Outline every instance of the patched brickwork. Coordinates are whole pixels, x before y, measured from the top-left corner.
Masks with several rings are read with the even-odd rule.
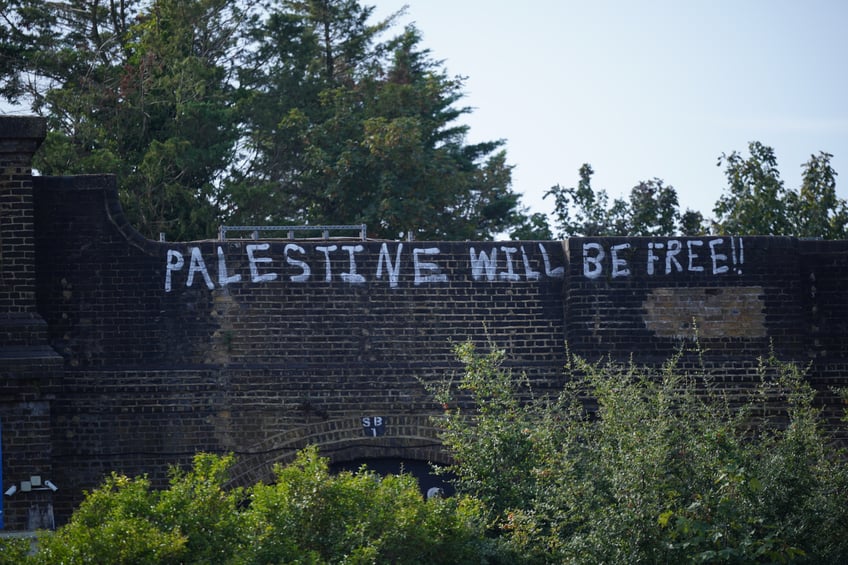
[[[667,288],[653,289],[643,304],[645,326],[657,336],[691,340],[731,338],[759,339],[766,337],[764,291],[760,286],[719,288],[711,287]]]
[[[831,389],[844,384],[848,359],[847,242],[810,242],[789,238],[708,236],[696,238],[575,238],[562,242],[412,242],[341,240],[235,240],[168,243],[145,240],[124,220],[114,176],[34,177],[23,169],[3,178],[8,193],[29,185],[34,262],[14,268],[0,298],[7,309],[0,314],[0,354],[5,485],[23,480],[35,461],[50,474],[60,491],[6,501],[18,528],[27,526],[26,504],[52,505],[60,521],[69,515],[84,489],[95,487],[105,472],[146,473],[161,485],[169,464],[186,464],[197,451],[232,452],[239,457],[233,480],[239,485],[270,479],[273,463],[289,461],[297,450],[314,442],[336,462],[385,457],[446,463],[431,417],[441,413],[426,387],[458,370],[452,346],[464,340],[508,349],[510,367],[526,372],[535,394],[561,388],[566,348],[591,359],[608,357],[658,363],[692,343],[696,330],[706,356],[683,355],[685,368],[704,362],[717,383],[732,391],[749,389],[756,382],[756,358],[773,348],[782,358],[811,364],[811,380],[821,392],[826,413],[837,427],[841,406]],[[2,232],[4,257],[19,250],[9,230]],[[23,197],[12,208],[30,206]]]

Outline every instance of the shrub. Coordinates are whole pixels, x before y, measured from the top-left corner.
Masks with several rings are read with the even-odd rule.
[[[153,490],[147,477],[130,478],[114,473],[97,489],[88,494],[69,522],[54,533],[44,532],[39,536],[38,551],[28,557],[20,539],[0,542],[0,562],[69,565],[88,563],[131,564],[204,564],[333,563],[358,564],[367,563],[454,564],[474,562],[484,563],[496,550],[484,537],[479,502],[465,497],[425,500],[411,474],[382,477],[366,469],[330,475],[327,462],[313,446],[300,453],[292,465],[276,467],[276,481],[271,485],[258,484],[249,489],[225,489],[228,470],[234,462],[232,456],[196,455],[191,471],[172,470],[169,489]]]
[[[769,358],[760,363],[761,386],[744,399],[732,399],[703,375],[689,375],[679,369],[677,356],[659,370],[613,362],[591,363],[569,354],[566,386],[558,398],[529,398],[525,379],[503,369],[503,350],[480,355],[470,343],[456,349],[466,369],[456,385],[445,384],[436,395],[449,408],[441,419],[444,442],[454,454],[458,491],[481,499],[488,509],[489,526],[526,562],[784,562],[802,560],[819,563],[839,563],[848,560],[848,514],[844,500],[848,479],[844,455],[830,448],[813,403],[813,392],[798,367]],[[467,414],[455,407],[461,394],[469,394],[477,409]]]
[[[244,560],[249,563],[416,563],[427,564],[480,562],[485,547],[478,503],[465,497],[424,500],[414,477],[407,475],[381,477],[364,468],[355,473],[345,472],[330,476],[326,459],[319,457],[314,447],[301,452],[294,464],[276,469],[276,483],[269,485],[258,485],[253,489],[251,503],[246,515],[252,537]]]

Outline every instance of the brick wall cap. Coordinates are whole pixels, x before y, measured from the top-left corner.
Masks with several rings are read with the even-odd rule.
[[[39,142],[45,139],[47,133],[46,120],[43,118],[35,116],[0,116],[0,140],[15,139],[33,139]]]

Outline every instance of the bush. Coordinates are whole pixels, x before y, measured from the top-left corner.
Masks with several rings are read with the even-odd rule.
[[[471,344],[462,344],[456,351],[466,368],[456,387],[446,383],[436,395],[448,409],[440,420],[444,442],[454,454],[458,490],[485,502],[491,530],[504,538],[517,556],[530,563],[671,562],[785,562],[797,560],[821,563],[844,563],[848,557],[848,516],[843,493],[848,492],[848,477],[844,455],[831,449],[812,402],[814,394],[798,367],[769,358],[760,363],[761,386],[744,399],[731,399],[705,376],[690,376],[679,370],[677,356],[658,371],[630,364],[587,362],[570,354],[567,368],[568,384],[557,398],[531,398],[526,380],[503,369],[503,351],[479,354]],[[469,394],[478,409],[467,415],[455,407],[461,394]]]
[[[277,481],[271,485],[257,485],[253,490],[251,503],[246,515],[251,534],[246,557],[248,563],[416,563],[427,564],[480,562],[485,548],[479,505],[474,501],[464,497],[424,500],[414,477],[407,475],[380,477],[367,469],[330,475],[326,459],[318,457],[316,449],[310,448],[301,453],[294,464],[276,469]]]
[[[105,563],[116,564],[225,563],[238,553],[242,545],[238,506],[243,494],[239,489],[224,490],[228,471],[234,458],[200,454],[195,457],[190,473],[173,468],[169,488],[161,491],[151,489],[149,480],[145,477],[132,478],[112,473],[100,487],[87,495],[68,523],[53,533],[44,533],[39,538],[38,549],[31,562],[48,564]]]
[[[327,460],[319,457],[316,447],[302,451],[292,465],[277,467],[275,484],[258,484],[249,489],[224,489],[233,458],[199,454],[189,472],[173,469],[169,489],[153,490],[147,477],[130,478],[112,473],[99,488],[88,494],[69,522],[53,533],[43,532],[39,537],[37,552],[29,557],[19,539],[0,543],[0,562],[73,565],[87,563],[131,564],[179,564],[357,563],[484,563],[493,550],[484,538],[479,502],[463,497],[425,500],[411,475],[381,477],[365,469],[330,476]]]

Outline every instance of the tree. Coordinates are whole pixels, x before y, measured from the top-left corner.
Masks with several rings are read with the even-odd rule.
[[[411,231],[418,238],[449,239],[486,239],[522,222],[517,195],[511,190],[511,170],[497,141],[468,145],[463,142],[468,128],[454,123],[469,109],[454,106],[461,98],[462,79],[448,77],[428,52],[419,48],[420,34],[413,26],[388,41],[379,41],[380,35],[390,27],[393,17],[369,26],[367,22],[372,10],[350,1],[335,0],[318,2],[286,2],[253,32],[267,41],[249,60],[242,80],[249,92],[247,150],[254,155],[250,168],[239,175],[232,188],[234,194],[262,193],[266,186],[276,199],[242,198],[232,208],[232,222],[252,222],[328,224],[367,224],[372,235],[394,238]]]
[[[468,342],[456,348],[465,372],[436,390],[436,398],[446,409],[439,421],[443,442],[453,453],[457,490],[485,501],[493,531],[499,532],[513,552],[528,563],[711,562],[785,562],[801,558],[810,562],[839,563],[848,558],[847,509],[834,494],[848,488],[848,471],[843,452],[835,453],[814,404],[815,393],[798,367],[770,358],[760,361],[761,388],[732,403],[705,370],[683,371],[687,352],[672,358],[660,369],[612,362],[591,363],[569,354],[564,388],[558,395],[534,397],[525,377],[504,369],[505,352],[494,347],[484,354]]]
[[[251,505],[245,516],[245,523],[250,533],[250,542],[243,557],[245,563],[403,563],[438,564],[480,562],[490,549],[484,539],[480,503],[463,497],[424,499],[413,476],[407,475],[381,477],[363,468],[356,473],[344,472],[330,476],[326,459],[318,457],[316,448],[302,451],[294,463],[286,467],[277,467],[274,484],[254,486]]]
[[[583,164],[579,171],[580,180],[577,187],[565,188],[557,185],[548,190],[544,197],[553,196],[555,205],[555,215],[559,224],[561,236],[648,236],[671,235],[676,231],[679,218],[677,190],[657,178],[639,183],[631,189],[629,200],[615,199],[610,206],[606,190],[595,191],[591,185],[591,178],[594,172],[590,164]]]
[[[845,239],[848,235],[848,207],[845,200],[836,196],[836,171],[832,168],[830,161],[833,155],[821,151],[818,155],[812,155],[803,166],[802,184],[797,196],[793,193],[790,202],[789,211],[795,231],[795,235],[802,237],[830,239]]]
[[[751,142],[748,147],[750,155],[747,159],[735,151],[729,155],[723,154],[719,157],[718,166],[725,165],[725,173],[728,184],[724,192],[713,208],[716,215],[715,225],[720,233],[739,235],[785,235],[790,233],[792,228],[786,213],[786,204],[787,192],[780,177],[775,153],[773,149],[758,142]]]
[[[628,235],[647,236],[664,236],[673,235],[677,228],[679,216],[678,207],[678,197],[675,189],[671,186],[667,185],[660,179],[655,178],[649,181],[643,181],[632,188],[630,195],[630,215]]]
[[[1,42],[3,52],[16,59],[2,68],[7,84],[2,93],[10,100],[27,99],[35,112],[48,118],[50,132],[33,165],[43,174],[116,173],[124,207],[132,222],[149,237],[165,231],[173,238],[196,238],[214,235],[217,223],[216,194],[223,173],[228,166],[237,132],[232,114],[230,96],[233,52],[236,46],[235,32],[244,14],[227,0],[170,0],[109,2],[97,0],[86,3],[14,2],[4,24],[9,39]]]
[[[528,214],[526,209],[522,215],[522,223],[511,231],[509,235],[514,240],[522,240],[526,241],[531,240],[548,241],[554,238],[548,222],[547,215],[542,213],[536,213]]]
[[[834,239],[846,237],[848,222],[848,204],[836,195],[836,172],[830,164],[831,154],[823,152],[813,156],[803,165],[802,184],[798,190],[786,189],[780,177],[776,156],[773,149],[759,142],[750,142],[749,147],[749,157],[745,158],[735,151],[729,155],[723,154],[718,160],[719,167],[724,163],[728,186],[714,208],[716,216],[714,228],[721,233],[744,235],[777,235]]]
[[[50,132],[34,163],[43,174],[115,172],[127,217],[149,237],[165,231],[172,240],[211,237],[221,222],[256,224],[369,224],[373,235],[389,238],[411,231],[418,237],[449,239],[488,238],[522,224],[525,219],[511,186],[511,172],[500,141],[466,144],[467,127],[456,123],[469,109],[456,106],[462,97],[462,79],[450,76],[420,46],[420,35],[412,26],[389,40],[382,39],[395,20],[370,21],[373,9],[353,0],[289,0],[267,6],[217,0],[100,0],[61,3],[33,0],[0,0],[4,16],[0,20],[0,94],[8,100],[26,102],[49,120]]]
[[[591,236],[612,235],[612,214],[608,206],[608,194],[603,190],[595,191],[591,184],[591,178],[594,172],[590,164],[586,163],[579,170],[580,179],[576,187],[564,188],[558,184],[552,187],[545,193],[544,197],[553,196],[555,208],[554,214],[559,225],[560,234],[564,236]],[[624,205],[618,204],[619,210]]]
[[[234,458],[197,454],[190,472],[173,469],[169,489],[153,490],[147,477],[131,478],[114,473],[105,479],[101,486],[87,495],[68,523],[53,533],[44,532],[39,539],[37,552],[24,562],[36,564],[65,563],[73,564],[98,562],[119,564],[214,563],[230,562],[243,551],[242,512],[239,507],[244,501],[244,494],[240,489],[226,490],[227,472],[234,462]]]
[[[701,212],[688,209],[680,216],[680,229],[681,235],[688,236],[700,236],[709,234],[706,220]]]

